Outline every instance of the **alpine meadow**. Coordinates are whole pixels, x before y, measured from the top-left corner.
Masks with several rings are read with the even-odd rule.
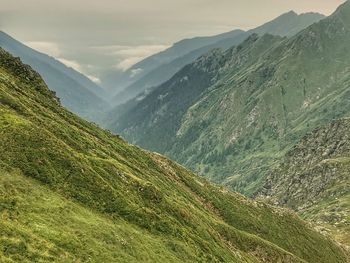
[[[174,2],[167,0],[100,1],[87,3],[82,0],[51,2],[40,0],[0,0],[0,241],[0,263],[50,262],[74,262],[119,263],[139,262],[336,263],[350,263],[350,1],[306,1],[292,3],[276,0],[223,1],[191,0]]]

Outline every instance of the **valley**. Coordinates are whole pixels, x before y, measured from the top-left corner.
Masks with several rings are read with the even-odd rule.
[[[252,29],[235,29],[224,33],[183,39],[160,52],[144,58],[122,71],[119,64],[102,72],[110,72],[100,78],[92,78],[64,64],[62,60],[35,50],[0,30],[0,262],[227,262],[346,263],[350,260],[350,2],[345,0],[329,17],[315,12],[298,13],[291,11]],[[110,50],[110,57],[136,52],[126,45],[111,45],[99,38],[99,45],[86,47],[97,58],[102,50]],[[137,55],[142,57],[150,46],[138,46]],[[102,32],[110,28],[104,24]]]

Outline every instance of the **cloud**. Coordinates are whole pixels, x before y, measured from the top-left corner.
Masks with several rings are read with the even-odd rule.
[[[98,78],[94,76],[90,75],[86,75],[89,79],[97,84],[101,84],[101,80]]]
[[[83,68],[77,61],[65,59],[63,58],[57,58],[57,60],[58,60],[67,66],[72,68],[77,71],[84,74],[83,72],[84,72]],[[101,81],[98,77],[88,74],[85,73],[85,76],[89,78],[92,81],[100,85]],[[89,65],[86,66],[89,67]]]
[[[141,72],[142,74],[143,69],[139,68],[135,69],[132,69],[131,72],[130,77],[133,78],[140,74]]]
[[[39,41],[31,41],[27,42],[24,42],[24,44],[38,51],[49,55],[55,57],[59,57],[61,54],[59,46],[55,43],[51,42]]]
[[[115,66],[116,69],[124,71],[128,70],[129,68],[138,62],[142,60],[142,57],[130,57],[132,58],[127,58],[123,60],[116,65]]]
[[[270,20],[287,11],[292,9],[298,12],[316,11],[329,14],[344,0],[313,0],[293,1],[271,0],[219,0],[220,4],[212,0],[119,0],[102,0],[98,1],[72,0],[49,1],[45,0],[0,0],[0,28],[22,42],[35,49],[60,59],[66,64],[88,76],[96,82],[111,74],[119,74],[146,57],[165,49],[169,45],[182,39],[198,36],[213,35],[238,28],[245,29],[250,29]],[[132,74],[140,73],[136,71]]]
[[[62,58],[59,58],[58,56],[57,60],[58,60],[67,66],[70,67],[79,72],[82,72],[82,68],[79,63],[75,61]]]
[[[30,42],[25,42],[24,44],[38,51],[43,53],[54,57],[59,61],[69,67],[83,74],[95,83],[100,84],[101,82],[99,78],[93,75],[87,73],[84,69],[85,68],[89,69],[93,66],[89,65],[81,65],[79,62],[61,57],[63,52],[62,51],[58,45],[52,42],[38,41],[28,41]]]
[[[156,53],[165,49],[169,47],[170,46],[164,45],[142,45],[138,46],[116,46],[114,47],[118,50],[114,51],[114,55],[130,57],[134,56],[138,56],[142,57],[144,56],[148,56],[152,54]]]
[[[164,50],[170,46],[167,45],[142,45],[138,46],[114,46],[106,47],[108,51],[109,50],[110,50],[112,54],[120,59],[119,63],[115,64],[115,68],[125,71],[138,62],[147,57],[154,54]],[[136,74],[139,72],[135,72]]]

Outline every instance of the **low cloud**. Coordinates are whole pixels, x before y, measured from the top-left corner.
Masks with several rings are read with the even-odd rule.
[[[101,80],[98,78],[94,76],[90,75],[86,75],[89,79],[97,84],[101,84]]]
[[[146,56],[151,54],[156,53],[165,49],[169,47],[166,45],[141,45],[139,46],[114,46],[114,48],[118,50],[113,51],[115,55],[131,57],[132,56]]]
[[[101,82],[101,80],[97,77],[87,73],[85,72],[84,74],[84,70],[82,66],[77,61],[64,59],[65,58],[57,58],[57,60],[58,60],[67,66],[72,68],[77,71],[83,74],[92,81],[96,83],[96,84],[100,84]],[[91,65],[86,65],[87,68],[91,67],[89,66]]]
[[[130,57],[132,58],[127,58],[123,60],[116,65],[115,66],[116,69],[124,71],[128,70],[129,68],[138,62],[142,60],[143,57]]]
[[[0,0],[0,28],[4,31],[33,48],[61,60],[66,64],[88,76],[96,82],[101,79],[114,74],[119,74],[146,57],[163,50],[170,44],[185,38],[218,34],[238,28],[245,29],[250,29],[270,20],[287,11],[294,10],[298,12],[316,11],[329,14],[344,0],[306,0],[302,1],[260,0],[221,0],[219,4],[212,0],[151,0],[147,1],[135,0],[102,0],[98,1],[70,0],[51,1],[43,0]],[[134,71],[135,76],[140,72]]]
[[[56,58],[60,56],[61,54],[59,46],[55,43],[51,42],[39,41],[28,41],[30,42],[25,42],[24,44],[40,52],[47,54]]]
[[[125,71],[138,62],[151,55],[159,52],[169,47],[168,45],[137,45],[139,46],[131,45],[107,45],[103,46],[84,47],[92,54],[103,57],[110,62],[105,61],[105,67],[110,63],[110,70]],[[54,57],[67,66],[72,68],[75,70],[84,74],[96,83],[100,83],[99,72],[97,72],[97,65],[93,66],[90,64],[84,64],[76,58],[68,58],[73,54],[68,54],[64,47],[52,42],[38,41],[25,42],[26,45],[36,50]],[[137,71],[133,73],[136,75],[140,72]]]
[[[170,46],[164,45],[143,45],[139,46],[113,46],[114,50],[112,54],[120,59],[119,63],[115,65],[115,68],[125,71],[138,62],[147,57],[154,54],[164,50],[168,48]]]
[[[101,82],[99,78],[93,75],[88,73],[85,69],[91,69],[92,65],[83,65],[78,62],[75,60],[67,59],[63,57],[62,57],[64,52],[62,52],[62,48],[60,48],[57,44],[52,42],[38,41],[28,41],[30,42],[25,42],[25,45],[29,46],[35,50],[56,58],[59,61],[69,67],[83,74],[95,83],[100,84]]]
[[[81,65],[77,62],[75,61],[62,58],[59,58],[58,56],[57,60],[58,60],[67,66],[74,69],[75,70],[79,72],[82,72],[83,71]]]
[[[77,71],[84,74],[84,70],[80,64],[76,61],[72,60],[68,60],[63,58],[57,58],[57,60],[58,60],[67,66],[72,68]],[[98,84],[102,83],[101,82],[99,78],[95,76],[91,75],[87,73],[85,73],[85,76],[89,78],[92,81]],[[91,67],[89,66],[91,65],[86,65],[87,68]]]
[[[131,70],[131,74],[130,77],[133,78],[140,74],[141,72],[142,74],[143,69],[139,68]]]

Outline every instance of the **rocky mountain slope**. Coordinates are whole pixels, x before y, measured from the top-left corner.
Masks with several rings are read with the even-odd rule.
[[[347,262],[346,258],[341,249],[290,212],[274,208],[260,202],[251,201],[238,194],[229,192],[194,175],[179,165],[157,154],[145,151],[94,125],[83,120],[61,107],[57,99],[47,87],[40,76],[30,68],[0,49],[0,232],[0,262],[7,262],[211,262]]]
[[[313,221],[321,226],[325,226],[341,242],[350,246],[350,132],[350,119],[344,119],[335,121],[327,125],[318,128],[303,138],[285,157],[278,168],[269,175],[267,180],[259,195],[268,199],[276,205],[285,206],[289,207],[296,211],[306,219]]]
[[[271,21],[254,29],[246,31],[238,30],[210,37],[204,37],[191,39],[182,41],[165,51],[150,57],[132,67],[127,73],[136,69],[141,69],[142,73],[114,97],[112,103],[117,105],[125,102],[141,93],[146,92],[168,80],[177,72],[186,65],[192,62],[202,55],[214,49],[218,48],[227,49],[244,41],[250,35],[255,33],[259,35],[268,34],[284,36],[292,36],[312,24],[324,18],[323,15],[316,13],[297,14],[292,11],[282,15]],[[114,85],[119,82],[115,81]],[[147,67],[143,64],[147,63]]]
[[[156,89],[145,97],[140,97],[121,107],[120,116],[107,124],[109,128],[120,133],[132,142],[147,148],[167,155],[212,180],[223,184],[249,195],[254,193],[263,183],[266,173],[301,137],[314,128],[333,119],[349,115],[350,111],[349,97],[350,61],[350,3],[346,2],[331,16],[307,28],[292,38],[283,38],[266,35],[261,38],[254,34],[242,44],[225,51],[217,51],[215,56],[204,56],[183,69],[170,80]],[[204,81],[197,82],[198,78]]]
[[[55,91],[58,97],[60,98],[63,105],[73,112],[89,120],[97,121],[101,117],[102,112],[107,111],[109,107],[107,102],[103,99],[105,95],[105,91],[85,76],[71,68],[69,68],[57,60],[49,56],[34,50],[22,44],[5,33],[0,31],[0,47],[1,47],[13,55],[22,59],[26,63],[32,66],[36,71],[40,73],[51,90]]]

